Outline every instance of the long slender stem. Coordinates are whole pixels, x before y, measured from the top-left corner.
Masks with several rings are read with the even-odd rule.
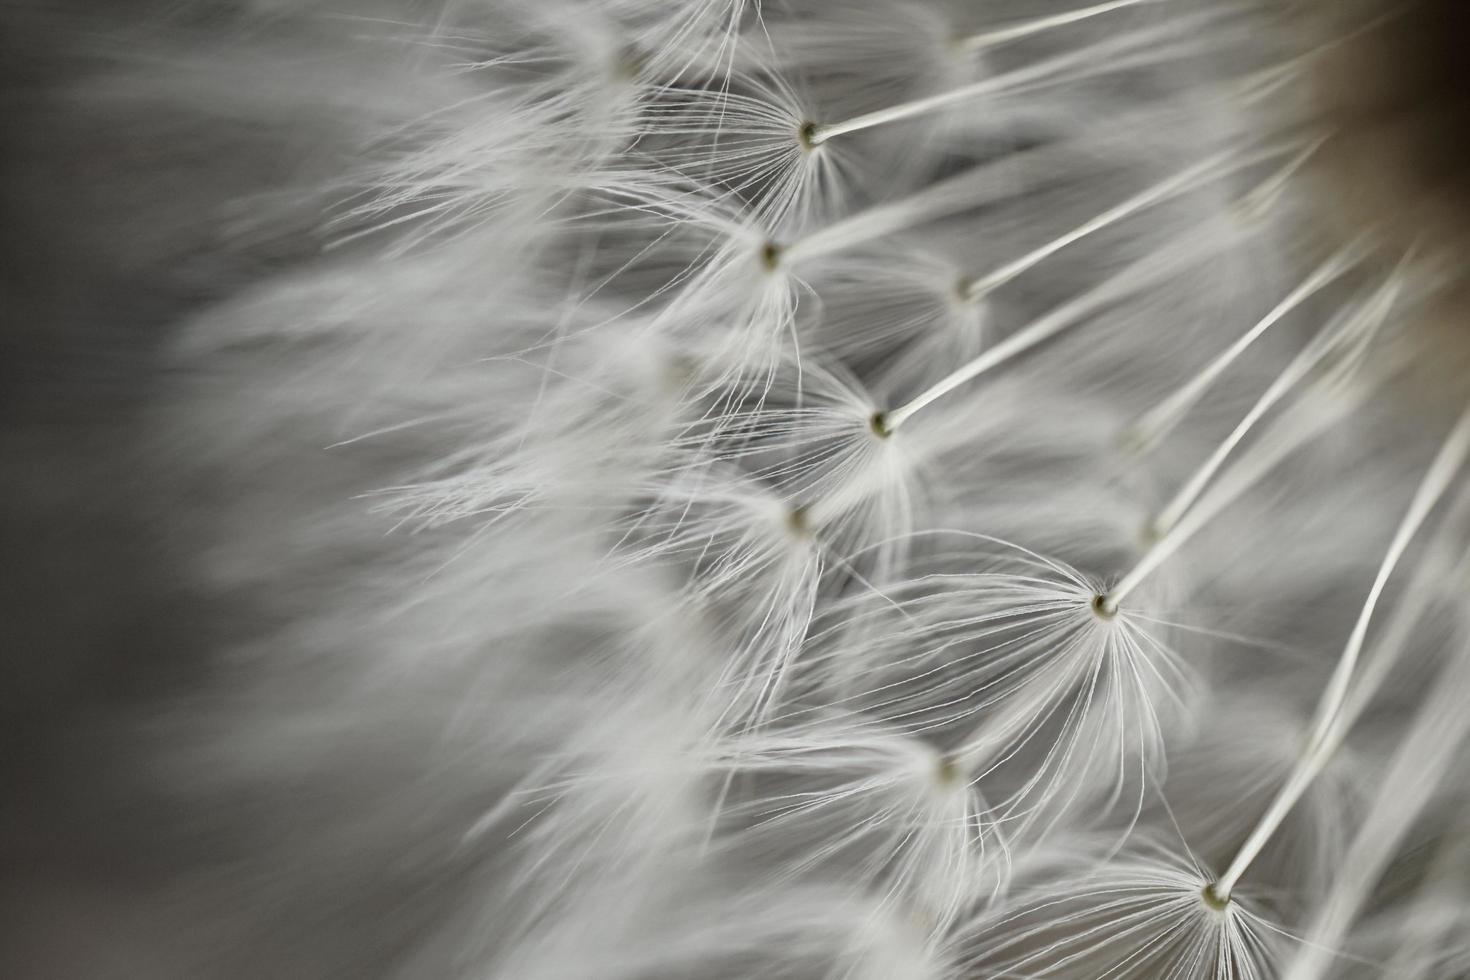
[[[1018,355],[1081,321],[1087,314],[1128,293],[1179,270],[1193,261],[1199,261],[1209,251],[1201,243],[1187,244],[1174,242],[1130,265],[1107,280],[1049,312],[988,349],[930,389],[901,407],[885,414],[885,429],[891,433],[920,410],[960,385]]]
[[[1225,151],[1206,159],[1126,200],[1062,235],[994,270],[965,284],[963,291],[967,299],[977,299],[1019,275],[1064,248],[1135,213],[1217,175],[1231,154]]]
[[[1374,645],[1375,655],[1364,662],[1341,711],[1341,726],[1351,726],[1362,715],[1409,648],[1410,636],[1425,617],[1428,609],[1442,592],[1443,582],[1470,582],[1470,552],[1464,552],[1448,567],[1437,561],[1421,561],[1404,588],[1402,598],[1395,604]],[[1448,529],[1462,527],[1470,508],[1470,494],[1460,494],[1441,517],[1440,527]]]
[[[852,248],[931,220],[983,205],[1014,193],[1014,174],[1021,172],[1038,181],[1067,174],[1069,161],[1046,149],[1039,149],[973,167],[908,196],[871,207],[802,236],[780,248],[779,261],[785,265],[806,261]]]
[[[1253,452],[1245,457],[1165,534],[1153,543],[1135,566],[1099,601],[1099,610],[1106,614],[1115,614],[1124,600],[1186,543],[1226,507],[1256,484],[1280,462],[1326,428],[1351,412],[1368,393],[1366,386],[1347,398],[1334,400],[1331,412],[1316,411],[1311,404],[1297,406],[1293,413],[1283,417],[1276,430],[1253,446]]]
[[[1437,679],[1433,693],[1398,748],[1377,792],[1377,797],[1348,850],[1339,875],[1299,951],[1284,975],[1287,980],[1319,980],[1326,975],[1333,953],[1360,912],[1365,898],[1388,866],[1416,820],[1440,788],[1443,777],[1455,767],[1460,750],[1470,736],[1470,712],[1465,711],[1464,698],[1470,679],[1470,651],[1462,649],[1454,654]]]
[[[965,288],[967,298],[976,299],[1063,248],[1090,234],[1163,200],[1280,152],[1278,148],[1231,160],[1233,153],[1214,155],[1152,186],[1072,230],[990,273],[971,281]],[[1045,340],[1076,322],[1082,313],[1104,301],[1097,298],[1097,292],[1105,291],[1109,299],[1116,293],[1106,284],[1025,327],[985,351],[886,416],[887,429],[892,432],[923,408],[976,377]],[[1144,260],[1171,262],[1170,249],[1166,248]],[[1137,274],[1142,263],[1134,263],[1124,274]]]
[[[1320,701],[1306,750],[1286,781],[1225,872],[1212,887],[1216,900],[1227,900],[1236,884],[1334,753],[1346,732],[1342,711],[1373,613],[1390,576],[1423,522],[1449,486],[1470,453],[1470,409],[1466,410],[1449,434],[1420,483],[1384,557],[1357,620]]]
[[[1331,139],[1329,134],[1320,136],[1314,140],[1284,165],[1255,188],[1241,198],[1237,205],[1239,211],[1250,218],[1258,218],[1264,215],[1290,184],[1292,177]]]
[[[1355,246],[1349,246],[1328,259],[1191,380],[1140,418],[1132,427],[1136,444],[1149,448],[1163,438],[1218,379],[1255,341],[1312,295],[1323,288],[1352,267],[1359,253]]]
[[[836,137],[927,114],[959,102],[1022,87],[1065,74],[1068,69],[1078,69],[1084,74],[1095,74],[1110,70],[1109,56],[1135,48],[1151,48],[1162,36],[1180,32],[1183,28],[1178,24],[1167,24],[1145,31],[1139,31],[1091,45],[1005,73],[988,77],[950,90],[859,115],[837,122],[816,126],[807,137],[808,143],[814,147]]]
[[[1304,349],[1273,382],[1227,437],[1159,513],[1152,524],[1152,530],[1157,536],[1167,533],[1195,501],[1228,457],[1263,416],[1282,398],[1324,357],[1342,341],[1364,330],[1370,330],[1385,318],[1398,293],[1398,283],[1395,278],[1387,284],[1345,323],[1336,329],[1330,328]]]
[[[1089,6],[1075,9],[977,33],[963,38],[959,43],[960,48],[973,51],[1019,39],[1057,27],[1068,25],[1121,9],[1146,3],[1161,2],[1161,0],[1111,0]]]
[[[1372,19],[1350,31],[1284,62],[1254,73],[1240,80],[1234,87],[1234,97],[1248,103],[1255,102],[1273,94],[1311,70],[1313,62],[1344,44],[1378,28],[1392,21],[1414,7],[1414,2],[1403,3],[1397,8]]]

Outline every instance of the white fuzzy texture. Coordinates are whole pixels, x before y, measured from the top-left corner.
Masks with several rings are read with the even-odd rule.
[[[1239,980],[1395,976],[1448,980],[1465,964],[1467,881],[1425,872],[1419,848],[1464,855],[1467,717],[1465,480],[1456,457],[1360,617],[1392,535],[1453,416],[1398,408],[1387,392],[1403,362],[1400,322],[1433,288],[1409,262],[1369,263],[1365,244],[1326,252],[1306,244],[1301,166],[1320,138],[1290,99],[1246,97],[1300,49],[1253,0],[1012,0],[555,0],[403,1],[379,17],[346,17],[331,4],[259,4],[218,48],[119,70],[138,91],[246,119],[332,116],[352,151],[328,185],[309,188],[330,247],[198,315],[172,351],[180,379],[156,414],[161,461],[216,502],[192,509],[194,576],[216,595],[248,598],[261,623],[221,655],[219,705],[178,704],[156,767],[184,808],[268,797],[284,784],[343,794],[296,828],[266,834],[215,887],[241,903],[324,903],[324,929],[373,930],[412,919],[375,969],[385,976],[474,978],[797,977]],[[1210,891],[1281,788],[1301,784],[1229,900]],[[1312,740],[1313,707],[1325,688],[1343,713],[1329,753]],[[284,36],[310,27],[309,53],[340,60],[331,72],[292,60]],[[349,890],[385,897],[349,908]],[[1415,902],[1446,920],[1430,931]]]

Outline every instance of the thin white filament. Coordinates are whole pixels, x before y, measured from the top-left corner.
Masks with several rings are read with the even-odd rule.
[[[1233,154],[1227,151],[1208,158],[1126,200],[1053,240],[981,277],[971,280],[964,288],[965,297],[972,300],[980,298],[1066,247],[1137,212],[1222,174],[1226,163]]]
[[[1057,158],[1055,154],[1034,151],[1021,158],[1012,157],[975,167],[901,199],[874,206],[802,237],[781,249],[779,260],[782,264],[792,264],[832,254],[932,220],[980,206],[1014,193],[1014,179],[1017,172],[1025,172],[1030,180],[1039,180],[1050,174],[1065,175],[1067,161]]]
[[[1131,33],[1121,38],[1098,43],[1000,75],[993,76],[944,92],[859,115],[839,122],[817,126],[808,139],[814,147],[836,137],[919,116],[971,99],[1019,88],[1062,75],[1067,69],[1081,68],[1083,75],[1104,72],[1111,67],[1106,58],[1137,48],[1148,48],[1162,37],[1182,32],[1184,24],[1171,24],[1150,30]]]
[[[1380,568],[1321,700],[1306,752],[1302,755],[1292,773],[1214,888],[1217,898],[1225,900],[1238,881],[1333,754],[1345,734],[1342,710],[1375,608],[1391,574],[1423,522],[1448,487],[1470,453],[1470,409],[1466,410],[1445,440],[1421,482],[1381,564]]]
[[[1101,610],[1109,614],[1116,613],[1122,602],[1181,547],[1238,497],[1251,488],[1285,458],[1332,424],[1347,416],[1370,393],[1367,387],[1333,402],[1331,411],[1313,411],[1310,405],[1284,418],[1276,430],[1253,447],[1254,451],[1237,464],[1208,494],[1146,552],[1135,567],[1116,584],[1100,602]]]
[[[1056,14],[1037,18],[1010,26],[974,34],[964,38],[959,44],[963,49],[973,51],[1019,39],[1054,28],[1075,23],[1118,10],[1147,3],[1161,2],[1161,0],[1109,0],[1109,1]]]
[[[1234,159],[1234,152],[1222,152],[1199,162],[1109,209],[1056,239],[972,282],[965,287],[966,298],[975,299],[1025,271],[1068,245],[1168,198],[1187,191],[1261,159],[1263,154]],[[962,385],[1043,341],[1076,321],[1075,313],[1064,307],[1026,327],[985,351],[887,416],[887,426],[891,432],[923,408]],[[1274,148],[1265,155],[1280,152]]]
[[[1315,270],[1298,286],[1192,379],[1165,400],[1145,414],[1134,427],[1138,445],[1145,447],[1156,445],[1236,360],[1265,333],[1312,295],[1352,268],[1359,254],[1356,246],[1350,246],[1335,254]]]
[[[1278,377],[1221,444],[1161,511],[1153,523],[1152,530],[1157,536],[1167,533],[1201,494],[1232,452],[1267,412],[1291,390],[1326,356],[1344,339],[1374,328],[1384,320],[1397,297],[1400,282],[1394,278],[1341,328],[1333,330],[1304,349]]]
[[[1422,708],[1411,731],[1402,740],[1372,808],[1342,862],[1342,871],[1308,933],[1312,941],[1302,946],[1284,976],[1284,980],[1322,980],[1332,953],[1356,918],[1370,889],[1383,873],[1412,826],[1413,820],[1432,800],[1446,771],[1454,765],[1455,757],[1470,735],[1470,712],[1465,711],[1464,698],[1470,686],[1470,651],[1461,650],[1442,671],[1429,702]]]

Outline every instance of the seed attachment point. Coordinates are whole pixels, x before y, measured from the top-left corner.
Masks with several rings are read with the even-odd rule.
[[[959,763],[952,755],[946,753],[940,755],[935,765],[935,779],[940,787],[946,789],[953,787],[959,784],[963,777],[963,771]]]
[[[812,531],[810,520],[809,508],[804,505],[796,505],[789,509],[786,516],[787,527],[796,537],[805,538],[810,536]]]
[[[1218,883],[1212,882],[1205,885],[1201,892],[1202,898],[1207,907],[1218,912],[1223,912],[1228,908],[1231,902],[1230,894],[1221,894],[1217,887]]]
[[[1096,594],[1091,603],[1092,612],[1102,621],[1111,621],[1115,619],[1118,613],[1118,607],[1111,598],[1109,594]]]
[[[879,411],[870,416],[869,426],[874,435],[881,439],[888,439],[893,433],[893,429],[890,424],[887,412]]]
[[[762,267],[769,272],[773,272],[779,269],[784,247],[773,241],[767,241],[762,246],[759,254]]]
[[[798,142],[801,148],[808,153],[814,151],[820,146],[819,127],[815,122],[805,121],[799,127],[797,133]]]

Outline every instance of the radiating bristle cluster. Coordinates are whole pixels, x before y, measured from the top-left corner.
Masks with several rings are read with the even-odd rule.
[[[230,700],[163,763],[183,807],[253,796],[278,779],[346,800],[260,846],[278,871],[228,886],[269,904],[361,886],[429,907],[383,968],[412,977],[848,977],[1307,980],[1385,976],[1451,980],[1464,962],[1465,930],[1417,928],[1470,902],[1467,878],[1432,873],[1412,856],[1433,847],[1466,868],[1466,791],[1470,414],[1389,394],[1424,361],[1409,329],[1454,279],[1402,236],[1320,213],[1342,127],[1314,93],[1325,54],[1382,29],[1373,12],[1314,18],[1266,0],[475,0],[405,3],[385,19],[325,9],[247,14],[230,58],[271,47],[283,24],[336,25],[331,51],[374,52],[353,70],[412,95],[354,121],[327,250],[212,309],[188,329],[178,359],[189,369],[160,425],[200,463],[183,485],[230,488],[208,516],[198,575],[265,611],[223,678]]]

